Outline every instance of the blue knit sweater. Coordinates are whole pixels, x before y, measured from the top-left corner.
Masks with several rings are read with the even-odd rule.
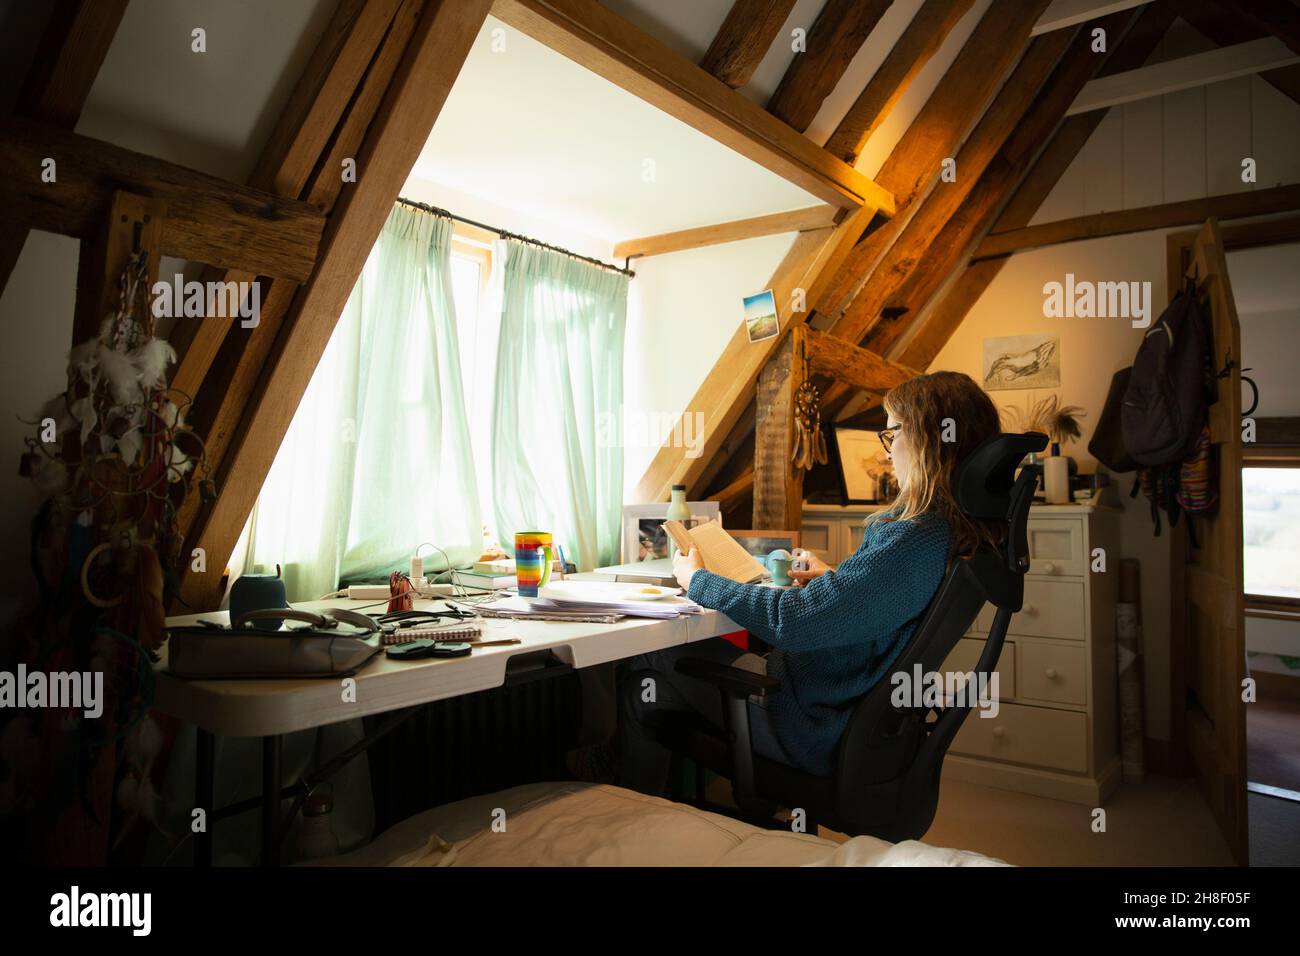
[[[951,532],[947,522],[937,515],[924,515],[912,520],[869,524],[859,549],[837,567],[800,588],[782,589],[739,583],[704,570],[692,575],[687,595],[702,605],[718,610],[773,647],[766,671],[782,685],[767,701],[773,732],[791,758],[806,771],[828,777],[833,772],[838,742],[847,726],[854,703],[881,679],[907,642],[945,575]]]

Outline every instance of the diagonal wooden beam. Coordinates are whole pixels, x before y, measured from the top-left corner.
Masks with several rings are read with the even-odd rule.
[[[893,194],[829,153],[744,96],[594,0],[494,0],[493,15],[583,66],[825,201],[846,209],[866,205],[889,216],[894,212]]]
[[[1300,55],[1300,8],[1288,0],[1215,0],[1231,15],[1245,20],[1260,30],[1271,34],[1284,42],[1294,52]]]
[[[197,431],[204,436],[208,469],[215,475],[222,468],[228,448],[236,439],[259,386],[263,369],[269,363],[299,287],[281,280],[272,282],[263,299],[260,324],[249,330],[233,326],[224,338],[196,396],[192,421]],[[334,135],[328,158],[322,159],[303,191],[311,202],[332,211],[342,188],[341,157],[355,157],[401,62],[426,5],[426,0],[404,0],[357,90],[351,95],[347,110]],[[178,519],[182,531],[189,531],[199,512],[201,502],[193,495],[187,498]]]
[[[894,219],[871,232],[820,276],[806,297],[809,311],[826,315],[834,314],[868,269],[895,238],[918,196],[937,181],[941,160],[953,154],[978,117],[971,107],[981,108],[992,97],[1004,75],[1014,66],[1028,40],[1029,24],[1047,5],[1048,0],[1008,0],[986,11],[950,67],[878,173],[878,181],[892,183],[897,209]],[[755,401],[751,390],[735,399],[747,407]],[[739,410],[731,410],[726,417],[728,424],[740,418]]]
[[[836,224],[843,211],[832,206],[822,205],[797,210],[732,221],[620,242],[613,247],[613,259],[650,256],[758,237],[825,228]]]
[[[807,50],[797,52],[767,104],[767,110],[800,132],[807,131],[826,97],[843,76],[853,58],[894,0],[826,0],[806,37]]]
[[[1069,75],[1091,75],[1098,59],[1090,50],[1091,38],[1076,30],[1057,30],[1034,39],[1022,58],[956,156],[956,178],[940,184],[927,197],[873,270],[870,277],[832,328],[832,334],[855,344],[872,329],[898,289],[919,269],[934,261],[942,252],[931,247],[940,232],[953,217],[992,160],[1017,129],[1065,53]],[[1121,29],[1128,14],[1115,15],[1121,22],[1107,24],[1113,29]]]
[[[974,0],[926,0],[823,147],[849,164],[854,164],[873,132],[886,120],[901,97],[918,74],[939,49],[955,25],[970,9]]]
[[[1020,175],[1029,158],[1018,158],[1016,151],[1029,148],[1029,137],[1037,136],[1054,111],[1061,115],[1072,96],[1068,88],[1054,90],[1049,84],[1024,125],[1028,135],[1008,143],[967,200],[958,219],[940,236],[940,242],[961,244],[955,280],[932,305],[913,299],[920,326],[896,360],[920,368],[927,369],[941,348],[1008,259],[990,259],[963,267],[966,251],[996,223],[997,229],[1025,226],[1105,115],[1105,110],[1065,119],[1026,175]],[[1159,0],[1139,11],[1134,22],[1102,66],[1099,73],[1118,72],[1142,65],[1155,50],[1177,14],[1171,0]],[[902,328],[881,326],[866,344],[881,348],[887,334],[895,341],[904,333]],[[825,413],[832,418],[848,395]]]
[[[402,0],[342,0],[325,30],[249,180],[249,185],[292,198],[301,198],[328,212],[333,203],[320,196],[302,195],[313,172],[319,168],[340,123],[379,46],[393,23]],[[284,309],[274,311],[275,305],[286,305],[283,288],[273,303],[267,288],[262,289],[263,320],[269,323],[260,334],[240,328],[227,318],[210,314],[199,320],[182,320],[175,325],[169,337],[180,358],[170,379],[172,388],[183,396],[194,397],[228,336],[239,339],[239,348],[252,339],[273,338]],[[202,281],[249,282],[256,277],[249,272],[229,273],[209,269]],[[400,43],[404,47],[421,5],[406,3],[404,7],[415,7],[415,17],[405,16],[407,33]],[[209,462],[215,466],[217,457],[209,447]],[[338,174],[327,177],[334,184],[342,181]],[[213,397],[209,388],[208,405],[211,410]]]
[[[117,189],[129,189],[164,201],[168,209],[162,237],[163,254],[208,263],[247,269],[300,280],[310,275],[325,219],[319,210],[296,199],[286,199],[68,131],[14,115],[0,127],[0,167],[7,171],[0,179],[0,202],[11,222],[79,238],[93,238]],[[44,181],[45,160],[54,159],[54,182]]]
[[[58,128],[69,130],[74,128],[125,12],[128,0],[59,0],[51,16],[16,103],[15,112]],[[6,286],[30,231],[27,227],[6,218],[0,226],[0,293]]]
[[[1189,22],[1196,30],[1218,46],[1227,46],[1253,40],[1265,35],[1266,31],[1255,26],[1247,20],[1228,11],[1214,0],[1179,0],[1178,9],[1179,15]],[[1300,103],[1300,67],[1293,66],[1261,72],[1260,77],[1295,102]]]
[[[700,67],[734,89],[745,86],[772,44],[794,5],[794,0],[735,0],[729,12],[700,63]]]
[[[1212,217],[1221,220],[1238,219],[1300,210],[1300,185],[1290,185],[1133,208],[1043,223],[1003,232],[991,232],[976,248],[971,258],[975,260],[1005,256],[1011,253],[1058,244],[1143,231],[1194,225]]]
[[[895,196],[896,213],[892,221],[881,225],[861,241],[828,285],[825,298],[815,303],[816,311],[836,316],[841,305],[854,291],[901,230],[915,202],[937,183],[943,159],[954,157],[959,146],[1025,48],[1033,19],[1047,6],[1047,0],[1001,0],[987,10],[945,74],[878,172],[876,180]]]
[[[859,210],[836,228],[800,233],[769,280],[783,325],[783,335],[752,344],[738,315],[735,330],[719,358],[684,409],[683,415],[703,414],[704,438],[698,457],[688,459],[681,448],[660,447],[638,483],[631,500],[648,501],[667,500],[671,484],[694,486],[750,403],[759,373],[792,325],[806,321],[806,313],[793,312],[794,289],[811,287],[825,263],[845,254],[871,215],[869,210]]]
[[[182,598],[190,607],[214,608],[220,597],[220,571],[230,554],[255,501],[283,437],[362,268],[440,112],[490,8],[490,0],[433,0],[427,6],[357,156],[358,179],[343,192],[329,220],[319,261],[310,281],[299,291],[240,432],[227,455],[217,500],[199,516],[189,536],[190,545],[204,548],[216,573],[186,575],[182,583]]]

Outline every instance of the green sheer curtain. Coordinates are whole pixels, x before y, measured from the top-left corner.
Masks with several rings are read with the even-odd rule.
[[[446,550],[454,564],[473,559],[482,547],[482,525],[460,369],[450,265],[451,220],[401,205],[394,207],[352,293],[267,478],[252,519],[245,568],[283,566],[290,600],[309,600],[335,589],[340,579],[378,579],[407,559],[423,541]],[[441,567],[441,558],[425,551],[426,567]]]
[[[548,530],[581,571],[617,562],[619,554],[624,450],[606,437],[618,430],[598,427],[621,412],[628,277],[540,247],[508,240],[504,245],[501,323],[498,344],[491,432],[493,491],[497,531],[504,546],[509,547],[515,531]]]

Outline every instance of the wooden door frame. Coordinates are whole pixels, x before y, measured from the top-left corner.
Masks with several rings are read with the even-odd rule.
[[[1170,610],[1170,689],[1169,704],[1170,734],[1167,770],[1180,775],[1192,775],[1192,762],[1188,744],[1185,711],[1187,688],[1186,591],[1184,574],[1187,555],[1186,535],[1179,533],[1172,536],[1170,570],[1171,605]],[[1300,241],[1300,215],[1290,215],[1264,220],[1219,226],[1225,253]],[[1167,293],[1171,298],[1183,286],[1183,276],[1190,263],[1192,248],[1200,229],[1166,234]]]

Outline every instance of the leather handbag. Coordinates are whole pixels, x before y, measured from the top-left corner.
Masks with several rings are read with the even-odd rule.
[[[166,671],[175,677],[190,679],[307,678],[345,676],[354,673],[382,649],[380,625],[364,614],[346,609],[333,609],[323,614],[289,608],[266,608],[243,613],[228,627],[212,622],[168,628]],[[257,623],[277,619],[307,625],[271,631],[256,627]]]

